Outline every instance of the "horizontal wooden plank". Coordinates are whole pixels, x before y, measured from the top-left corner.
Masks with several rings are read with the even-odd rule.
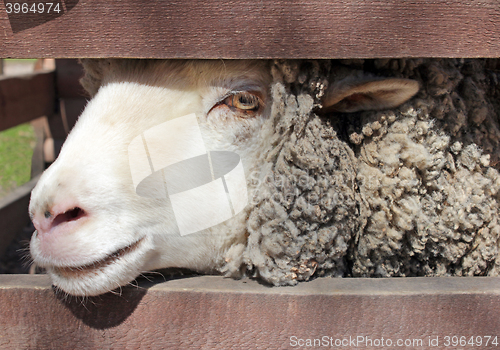
[[[31,191],[35,186],[40,176],[39,175],[26,183],[20,186],[4,197],[0,198],[0,256],[3,255],[6,249],[17,233],[25,227],[29,222],[28,208]]]
[[[40,72],[40,73],[11,77],[0,77],[0,131],[43,116],[49,116],[54,112],[55,94],[55,77],[54,72]]]
[[[272,349],[314,348],[306,342],[318,339],[325,348],[358,348],[369,349],[396,348],[399,341],[408,348],[437,349],[466,348],[466,346],[452,346],[453,336],[457,336],[459,341],[469,341],[473,335],[474,348],[492,348],[492,340],[500,337],[500,278],[464,278],[318,279],[292,287],[269,288],[249,279],[237,281],[220,277],[202,276],[177,279],[158,284],[143,282],[139,288],[129,287],[123,288],[120,295],[108,294],[83,300],[54,293],[46,276],[0,275],[0,347],[18,348],[111,349]]]
[[[257,1],[252,0],[216,1],[193,0],[187,1],[85,0],[63,0],[66,10],[56,15],[7,14],[4,5],[0,3],[0,57],[56,57],[61,58],[84,57],[190,58],[367,58],[390,57],[500,57],[500,7],[497,0],[381,0],[361,1],[357,0]]]

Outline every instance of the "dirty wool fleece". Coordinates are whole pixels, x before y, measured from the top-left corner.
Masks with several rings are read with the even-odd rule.
[[[500,226],[498,222],[500,178],[498,171],[500,150],[499,105],[499,62],[494,60],[428,59],[389,59],[385,60],[313,61],[275,61],[271,67],[273,76],[271,122],[273,126],[266,149],[262,151],[262,170],[255,179],[256,186],[247,222],[247,241],[239,257],[230,258],[222,270],[230,276],[245,268],[247,274],[257,276],[274,285],[292,285],[315,276],[403,276],[498,275],[500,264],[498,249]],[[321,99],[329,83],[347,74],[409,78],[420,82],[420,91],[412,100],[392,110],[350,113],[321,113]]]

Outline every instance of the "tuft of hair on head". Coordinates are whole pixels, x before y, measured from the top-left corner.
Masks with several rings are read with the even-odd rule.
[[[105,67],[110,65],[110,60],[94,59],[80,59],[79,61],[82,65],[85,72],[84,76],[80,79],[80,83],[89,95],[91,98],[95,95],[99,89],[102,83],[103,77],[105,73]]]

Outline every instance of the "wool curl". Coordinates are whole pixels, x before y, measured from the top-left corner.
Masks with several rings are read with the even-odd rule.
[[[271,68],[275,83],[272,88],[273,109],[270,116],[274,124],[274,133],[264,161],[271,165],[262,167],[269,170],[262,175],[262,184],[254,198],[254,204],[247,223],[248,241],[243,257],[250,271],[255,271],[260,278],[275,285],[286,285],[309,279],[314,274],[320,276],[341,276],[347,273],[345,257],[352,237],[358,229],[360,213],[358,205],[360,199],[356,189],[355,155],[351,148],[339,139],[335,130],[312,112],[318,105],[328,81],[318,78],[329,71],[329,62],[309,62],[299,70],[296,62],[278,62]]]
[[[500,226],[498,222],[500,179],[498,171],[500,149],[498,60],[420,59],[396,59],[392,60],[297,61],[275,61],[271,67],[274,81],[271,91],[273,102],[271,118],[275,132],[263,157],[263,181],[255,195],[247,224],[248,240],[242,256],[248,275],[257,276],[274,285],[292,285],[315,276],[357,277],[498,275],[500,264],[498,253]],[[399,77],[417,80],[421,87],[417,96],[401,107],[386,111],[320,115],[321,99],[329,83],[347,72],[377,76]]]

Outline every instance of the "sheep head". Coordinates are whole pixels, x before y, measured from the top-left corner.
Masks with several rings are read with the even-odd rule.
[[[266,280],[277,285],[289,283],[289,276],[276,279],[266,276],[266,268],[259,254],[271,256],[265,252],[257,252],[262,232],[271,229],[274,218],[255,220],[256,207],[263,211],[273,204],[273,195],[281,195],[290,189],[272,187],[277,193],[267,193],[271,188],[262,181],[265,177],[276,173],[276,145],[293,142],[305,118],[327,108],[338,111],[389,108],[404,102],[416,93],[419,84],[403,79],[363,78],[343,84],[338,80],[325,91],[326,83],[314,94],[300,94],[295,101],[275,101],[275,95],[284,87],[275,81],[281,79],[268,61],[158,61],[90,60],[83,62],[87,72],[82,84],[93,95],[63,147],[58,158],[42,176],[32,194],[29,210],[36,229],[31,241],[30,250],[35,263],[46,268],[55,285],[67,293],[75,295],[97,295],[127,284],[143,272],[160,268],[181,267],[205,273],[220,272],[235,276],[241,273],[245,264]],[[141,191],[147,195],[140,195],[134,182],[134,171],[130,161],[130,145],[153,127],[185,116],[194,116],[206,150],[230,152],[239,156],[246,178],[249,204],[232,218],[212,227],[185,235],[180,233],[169,196],[154,196],[162,190],[155,181],[142,183]],[[346,213],[326,213],[341,223],[334,227],[346,229],[345,245],[353,233],[356,219],[347,216],[359,214],[353,176],[352,155],[346,145],[336,137],[333,130],[328,131],[332,146],[342,164],[351,168],[349,175],[352,197],[344,199],[348,204]],[[158,147],[173,150],[188,144],[184,138],[166,137]],[[283,110],[298,105],[302,108],[299,116],[282,114]],[[331,168],[333,176],[342,177],[343,170],[335,160]],[[331,240],[333,249],[340,243],[328,233],[322,238]],[[325,189],[346,185],[327,183]],[[199,220],[197,212],[191,212],[191,220]],[[285,212],[282,216],[299,215]]]

